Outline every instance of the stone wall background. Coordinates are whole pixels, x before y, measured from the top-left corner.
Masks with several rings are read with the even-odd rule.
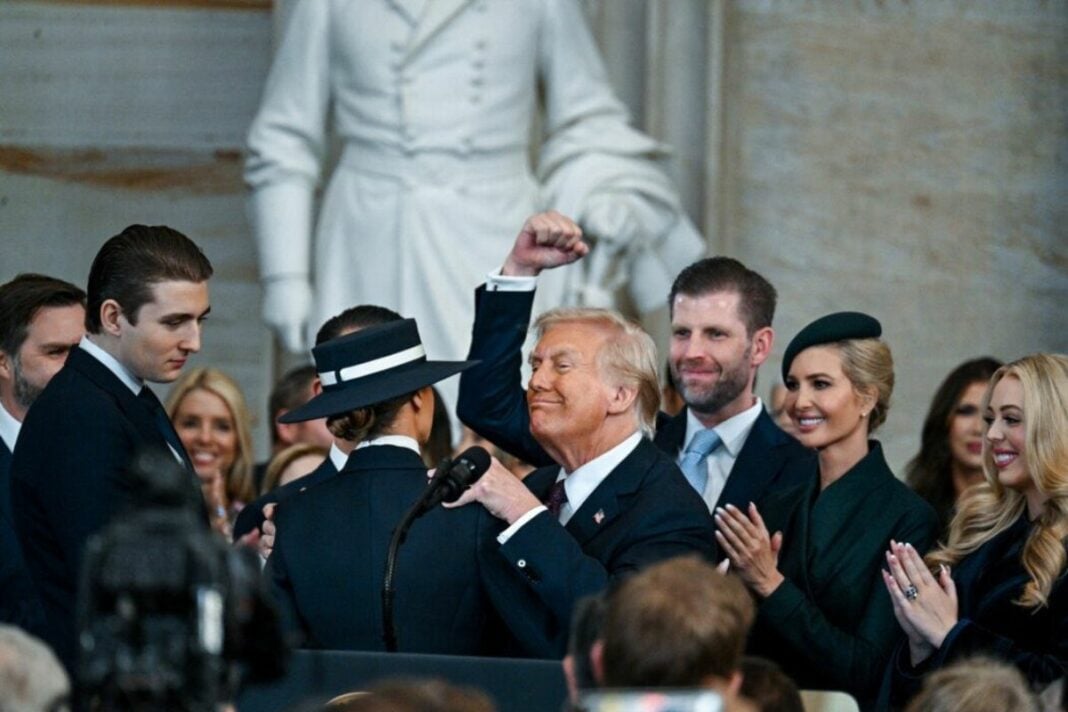
[[[985,353],[1008,359],[1038,350],[1068,349],[1068,3],[1026,0],[923,3],[887,0],[781,2],[772,0],[587,0],[586,8],[616,87],[641,127],[676,146],[675,173],[688,209],[709,238],[709,251],[734,255],[770,278],[781,294],[775,355],[761,375],[761,394],[778,380],[778,357],[796,329],[823,313],[848,308],[870,311],[882,320],[899,367],[895,404],[882,435],[892,465],[899,469],[915,449],[930,393],[958,361]],[[272,39],[285,14],[266,0],[89,0],[58,2],[7,0],[0,10],[0,281],[33,269],[83,283],[98,245],[130,222],[172,223],[201,243],[216,266],[213,313],[203,351],[192,363],[219,365],[239,379],[256,413],[262,412],[276,363],[270,338],[258,322],[259,294],[240,178],[241,148],[270,60]],[[647,317],[657,336],[667,335],[664,313]],[[261,454],[267,451],[262,421],[256,431]]]

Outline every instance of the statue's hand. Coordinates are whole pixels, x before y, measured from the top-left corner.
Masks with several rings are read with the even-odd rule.
[[[305,327],[310,314],[312,299],[312,292],[307,277],[300,275],[292,275],[264,279],[263,321],[276,335],[288,353],[302,353],[308,350]]]

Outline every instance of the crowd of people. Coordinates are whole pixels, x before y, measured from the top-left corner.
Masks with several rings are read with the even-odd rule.
[[[148,448],[180,465],[199,526],[264,557],[263,579],[295,644],[305,648],[562,659],[576,708],[594,709],[612,689],[667,688],[714,693],[730,709],[799,709],[799,690],[844,690],[864,709],[936,710],[981,678],[1029,703],[1068,672],[1068,355],[1034,353],[1003,364],[988,357],[965,362],[936,391],[905,481],[892,472],[874,435],[890,411],[895,361],[875,316],[849,310],[821,316],[791,337],[782,357],[783,412],[792,420],[792,435],[778,426],[755,390],[758,370],[775,349],[776,290],[763,276],[730,257],[702,258],[679,273],[668,296],[672,326],[667,364],[682,410],[662,412],[657,346],[642,328],[609,309],[560,307],[532,314],[540,274],[584,259],[589,251],[580,228],[565,215],[549,211],[528,217],[499,268],[476,290],[471,352],[463,361],[435,360],[421,339],[419,318],[374,305],[353,305],[322,324],[308,365],[283,375],[269,401],[272,458],[257,465],[251,443],[252,415],[236,381],[214,367],[185,367],[200,347],[213,266],[193,241],[172,228],[134,225],[105,242],[92,264],[85,289],[49,277],[22,274],[0,287],[0,622],[40,637],[71,676],[79,671],[78,596],[85,543],[137,499],[130,458]],[[483,474],[450,501],[415,506],[450,472],[451,418],[435,384],[459,373],[458,417],[493,454]],[[374,695],[487,701],[474,694],[385,689],[331,709],[373,709]],[[31,650],[19,635],[0,636],[0,685],[11,649]],[[523,347],[533,321],[530,378],[522,384]],[[165,404],[148,384],[172,384]],[[393,539],[402,519],[408,527],[401,548]],[[50,673],[47,699],[61,695]]]

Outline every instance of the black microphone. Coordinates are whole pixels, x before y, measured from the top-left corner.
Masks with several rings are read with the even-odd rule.
[[[427,491],[420,500],[421,514],[425,513],[443,502],[449,503],[454,502],[489,469],[491,462],[490,454],[482,446],[472,446],[451,461],[445,460],[439,467],[430,481]]]
[[[472,446],[452,460],[446,459],[442,461],[423,494],[406,513],[394,531],[388,549],[382,591],[383,615],[383,639],[386,650],[394,653],[397,649],[397,638],[393,614],[395,591],[394,579],[398,552],[415,520],[443,502],[454,502],[489,469],[491,462],[490,454],[481,446]]]

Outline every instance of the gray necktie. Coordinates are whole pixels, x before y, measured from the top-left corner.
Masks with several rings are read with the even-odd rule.
[[[709,454],[722,444],[722,440],[714,429],[702,429],[695,434],[684,451],[680,467],[687,480],[699,495],[703,495],[708,477],[707,459]]]

